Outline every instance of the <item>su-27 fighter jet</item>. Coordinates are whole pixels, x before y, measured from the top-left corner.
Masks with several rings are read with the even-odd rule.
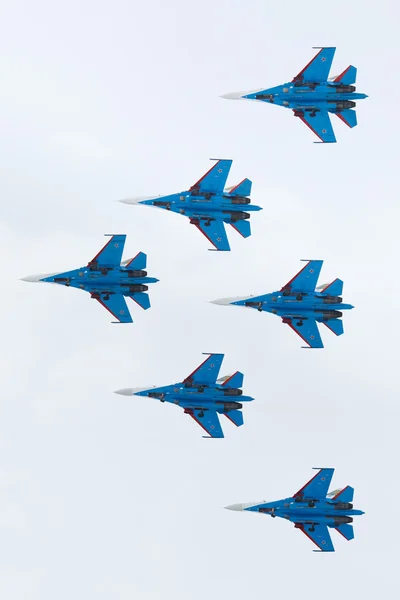
[[[285,107],[293,110],[295,116],[300,118],[315,134],[321,142],[332,143],[336,141],[329,115],[329,113],[334,114],[350,128],[357,126],[357,119],[355,110],[351,110],[357,105],[355,101],[367,98],[367,94],[357,93],[354,84],[356,80],[357,69],[353,66],[347,67],[340,75],[328,77],[336,48],[332,47],[322,47],[317,54],[291,81],[275,87],[246,92],[230,93],[221,96],[224,98],[257,100]]]
[[[243,425],[242,403],[253,401],[252,397],[243,395],[241,388],[243,384],[243,374],[239,372],[218,379],[218,374],[225,354],[210,354],[203,363],[181,382],[161,387],[129,388],[119,390],[114,393],[129,396],[134,395],[151,397],[162,402],[169,402],[183,408],[185,413],[192,417],[206,432],[210,438],[224,438],[218,415],[224,415],[237,426]]]
[[[229,251],[230,247],[225,229],[224,223],[230,224],[233,228],[245,238],[251,236],[250,220],[250,212],[262,210],[259,206],[251,205],[250,195],[252,183],[249,179],[245,179],[237,185],[224,189],[233,160],[217,160],[216,164],[188,190],[166,196],[148,197],[138,197],[119,201],[126,204],[153,206],[178,213],[189,218],[191,224],[195,225],[206,237],[216,250]]]
[[[119,323],[131,323],[132,319],[124,297],[130,297],[145,310],[150,308],[150,301],[147,292],[148,284],[158,282],[156,278],[147,277],[146,267],[147,255],[140,251],[134,258],[121,262],[123,252],[126,239],[126,235],[112,235],[107,243],[93,259],[85,266],[71,271],[42,275],[26,276],[22,281],[54,283],[83,290],[89,292],[92,298],[96,300],[110,312]]]
[[[278,291],[263,295],[220,299],[211,302],[215,304],[250,307],[256,309],[260,312],[267,311],[282,318],[282,322],[290,326],[302,339],[308,345],[302,347],[323,348],[322,342],[317,323],[323,323],[329,329],[338,336],[344,334],[343,323],[341,319],[343,310],[353,309],[352,305],[342,303],[343,280],[336,279],[330,283],[321,285],[316,288],[317,283],[323,262],[322,260],[311,260],[287,283]]]
[[[355,537],[352,524],[354,516],[365,514],[360,510],[353,509],[353,501],[354,489],[350,486],[327,493],[334,472],[334,468],[323,468],[307,483],[291,497],[273,502],[262,501],[244,504],[234,504],[224,508],[235,511],[245,511],[262,513],[274,517],[281,517],[294,523],[294,527],[303,532],[322,552],[335,552],[331,539],[328,528],[334,528],[347,540],[351,540]]]

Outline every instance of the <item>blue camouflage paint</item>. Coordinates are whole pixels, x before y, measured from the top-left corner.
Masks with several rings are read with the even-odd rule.
[[[249,221],[251,212],[262,210],[262,208],[251,204],[250,199],[252,181],[245,179],[235,187],[224,189],[233,160],[218,160],[211,169],[193,185],[188,190],[165,196],[139,200],[122,200],[123,203],[157,207],[185,216],[189,219],[191,224],[195,225],[214,247],[214,249],[229,252],[230,248],[224,224],[230,224],[244,239],[252,235]]]
[[[336,48],[332,47],[321,48],[317,54],[292,81],[270,88],[235,94],[227,94],[222,97],[233,99],[239,99],[256,100],[284,107],[292,110],[295,116],[300,118],[313,132],[321,142],[330,143],[336,142],[329,114],[334,114],[347,125],[351,128],[357,125],[357,121],[355,109],[356,101],[368,98],[365,94],[356,92],[354,84],[356,80],[357,69],[352,66],[347,67],[341,74],[333,78],[328,77]]]
[[[272,502],[265,502],[229,505],[227,509],[261,513],[274,517],[279,517],[293,522],[296,529],[300,529],[313,543],[317,545],[320,551],[329,552],[335,551],[327,528],[334,528],[344,537],[348,540],[355,538],[352,524],[354,516],[364,515],[364,511],[353,509],[353,501],[354,489],[350,486],[328,493],[329,488],[334,471],[334,468],[323,468],[307,483],[297,492],[293,496]]]
[[[132,259],[125,261],[121,264],[121,260],[127,235],[113,235],[100,251],[87,265],[77,269],[35,279],[27,276],[26,281],[36,281],[59,284],[68,287],[73,287],[87,292],[105,308],[121,323],[131,323],[132,319],[125,298],[129,297],[145,310],[150,308],[150,301],[147,292],[148,284],[159,282],[156,278],[148,277],[145,270],[147,259],[146,254],[140,252]]]
[[[224,299],[211,301],[216,304],[248,307],[253,308],[260,312],[268,312],[282,318],[282,322],[290,326],[310,348],[324,348],[317,324],[322,323],[329,329],[338,336],[344,334],[343,325],[341,319],[343,311],[353,309],[352,305],[343,303],[341,296],[343,289],[343,281],[336,279],[328,284],[323,285],[316,288],[323,261],[319,260],[307,261],[301,271],[278,291],[258,296],[251,296],[238,299]]]
[[[224,415],[237,426],[243,425],[242,403],[253,401],[252,397],[243,395],[241,388],[243,384],[243,373],[237,372],[228,377],[218,378],[224,354],[209,354],[203,363],[181,382],[160,387],[140,388],[127,388],[116,391],[116,393],[129,396],[134,395],[147,397],[179,406],[201,426],[211,438],[223,438],[224,436],[218,415]]]

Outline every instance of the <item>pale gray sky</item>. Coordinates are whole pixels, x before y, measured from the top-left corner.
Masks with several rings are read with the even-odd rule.
[[[397,573],[399,525],[395,510],[400,489],[397,474],[398,440],[398,231],[399,211],[398,29],[391,1],[306,5],[293,0],[285,2],[208,0],[198,3],[184,1],[72,0],[61,2],[13,0],[0,8],[0,187],[0,244],[3,274],[0,418],[0,597],[9,600],[132,600],[200,600],[206,598],[309,598],[394,597]],[[359,126],[351,130],[334,118],[337,145],[313,145],[313,134],[288,112],[276,107],[219,99],[221,93],[278,84],[292,77],[310,60],[317,45],[337,45],[333,71],[339,73],[350,63],[358,67],[358,90],[370,96],[358,105]],[[229,185],[247,176],[254,181],[252,199],[265,209],[252,217],[253,236],[247,241],[231,231],[231,253],[207,252],[207,241],[183,218],[160,211],[117,204],[116,200],[132,195],[171,193],[188,187],[210,167],[209,156],[234,159]],[[301,267],[300,258],[325,259],[321,280],[344,279],[344,299],[357,307],[344,316],[345,335],[338,339],[323,327],[324,351],[301,351],[301,340],[271,315],[207,304],[213,298],[271,291],[286,282]],[[152,310],[145,312],[131,304],[134,326],[111,326],[109,315],[85,294],[59,287],[22,283],[19,276],[78,267],[93,256],[104,242],[103,233],[128,233],[125,259],[141,250],[148,254],[148,273],[161,281],[151,288]],[[184,377],[201,361],[201,352],[226,352],[223,374],[239,369],[245,373],[245,390],[257,400],[244,408],[245,426],[239,429],[225,422],[225,440],[202,440],[200,428],[179,409],[143,398],[114,396],[116,388],[169,383]],[[356,540],[348,543],[333,531],[335,555],[314,555],[312,544],[287,522],[222,510],[226,504],[283,497],[297,490],[312,474],[311,467],[336,467],[333,486],[354,485],[356,506],[367,512],[355,522]]]

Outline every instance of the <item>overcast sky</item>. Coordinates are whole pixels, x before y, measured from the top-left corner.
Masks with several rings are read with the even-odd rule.
[[[399,522],[397,515],[399,438],[398,355],[399,322],[398,233],[399,211],[398,25],[391,0],[311,5],[292,0],[282,3],[264,0],[140,1],[71,0],[64,2],[16,0],[0,4],[0,250],[2,255],[0,441],[0,597],[9,600],[202,600],[206,598],[309,598],[394,597],[397,585]],[[332,74],[339,73],[351,63],[358,67],[357,90],[370,96],[357,107],[359,125],[352,130],[333,117],[338,144],[315,146],[313,134],[289,111],[259,103],[229,101],[219,98],[222,93],[277,85],[291,79],[311,58],[317,45],[337,45]],[[265,210],[252,216],[252,237],[246,240],[229,230],[232,253],[207,252],[208,240],[176,214],[116,203],[126,196],[166,194],[189,188],[210,166],[209,157],[233,158],[229,186],[248,176],[253,182],[252,200]],[[344,279],[344,300],[356,306],[344,316],[345,335],[338,338],[322,327],[325,350],[302,351],[300,338],[271,315],[209,304],[215,298],[278,290],[301,268],[300,258],[325,259],[320,282]],[[146,251],[149,275],[161,279],[150,291],[152,308],[146,312],[130,302],[134,325],[114,326],[108,313],[77,290],[20,282],[19,277],[83,266],[105,244],[104,233],[127,233],[124,259]],[[116,396],[112,391],[125,387],[167,384],[184,379],[202,360],[201,352],[225,352],[222,375],[238,370],[245,372],[244,391],[257,399],[244,409],[245,425],[238,429],[223,418],[225,440],[202,440],[202,430],[178,408],[140,397]],[[355,486],[355,507],[367,512],[355,522],[355,540],[349,543],[333,531],[334,555],[313,554],[313,545],[288,523],[263,516],[222,510],[229,503],[279,499],[293,493],[312,476],[311,467],[336,467],[332,486]]]

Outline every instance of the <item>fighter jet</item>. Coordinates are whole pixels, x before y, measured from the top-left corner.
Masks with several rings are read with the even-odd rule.
[[[353,66],[348,66],[340,75],[328,77],[336,48],[332,47],[322,47],[313,59],[289,82],[270,88],[251,91],[225,94],[222,98],[257,100],[281,106],[293,110],[294,116],[299,117],[315,134],[321,142],[332,143],[336,141],[329,115],[330,113],[334,114],[350,128],[357,126],[357,119],[355,110],[351,110],[357,105],[355,101],[367,98],[367,94],[357,93],[354,84],[356,80],[357,69]]]
[[[148,284],[158,282],[157,278],[147,277],[146,267],[147,255],[140,251],[134,258],[121,262],[123,252],[126,239],[126,235],[111,235],[109,240],[106,244],[86,266],[66,272],[43,275],[24,276],[23,281],[34,282],[44,282],[60,284],[69,287],[74,287],[89,292],[92,298],[96,300],[111,313],[118,323],[131,323],[132,319],[124,297],[130,297],[146,311],[150,306],[150,301],[147,292]]]
[[[241,388],[243,384],[243,374],[238,371],[228,376],[217,378],[225,354],[208,354],[207,359],[181,382],[161,387],[133,388],[120,389],[114,393],[127,396],[135,395],[153,398],[162,402],[167,402],[178,405],[184,409],[184,413],[192,417],[207,433],[209,438],[224,438],[218,415],[224,415],[237,426],[243,425],[242,403],[254,400],[252,397],[243,395]]]
[[[191,223],[199,229],[214,247],[213,249],[229,252],[230,248],[224,224],[229,224],[245,238],[251,236],[250,220],[250,212],[262,210],[259,206],[251,205],[250,195],[252,183],[249,179],[245,179],[235,186],[224,189],[233,160],[224,160],[210,159],[217,160],[215,165],[193,185],[188,190],[165,196],[130,198],[119,201],[126,204],[153,206],[178,213],[189,218]]]
[[[295,276],[278,291],[258,296],[253,296],[219,299],[210,302],[214,304],[240,306],[255,308],[260,312],[267,311],[282,318],[282,322],[290,326],[302,339],[308,345],[302,347],[323,348],[322,342],[317,323],[322,323],[329,329],[338,336],[344,334],[343,323],[341,319],[343,310],[353,309],[352,305],[342,303],[343,280],[335,279],[330,283],[316,286],[322,266],[323,260],[310,260]]]
[[[235,504],[224,507],[229,510],[256,512],[286,519],[294,523],[294,527],[304,533],[319,549],[314,551],[334,552],[334,547],[327,527],[334,528],[346,539],[351,540],[355,537],[352,524],[354,516],[365,514],[360,510],[353,509],[353,501],[354,489],[350,486],[327,493],[334,472],[334,468],[321,468],[316,475],[297,492],[293,496],[273,502],[264,501],[242,504]]]

